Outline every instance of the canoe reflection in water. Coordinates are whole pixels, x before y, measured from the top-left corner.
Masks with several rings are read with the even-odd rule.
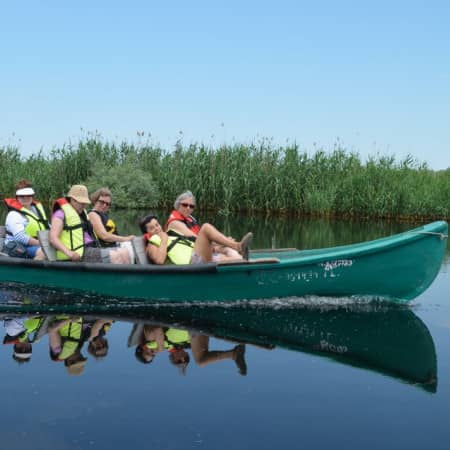
[[[337,303],[316,302],[312,298],[280,302],[277,307],[261,302],[239,306],[227,307],[215,304],[196,306],[147,306],[109,302],[100,303],[97,299],[90,304],[87,298],[75,304],[57,299],[50,304],[47,297],[46,302],[39,304],[0,303],[0,309],[5,325],[5,342],[14,344],[13,354],[16,360],[30,360],[31,347],[21,348],[20,344],[33,345],[47,335],[52,360],[64,362],[70,373],[81,373],[86,365],[86,357],[101,359],[108,355],[108,336],[114,331],[114,322],[129,322],[130,328],[127,345],[141,363],[149,363],[164,353],[184,374],[191,358],[200,366],[224,360],[234,361],[238,374],[247,375],[247,364],[245,360],[245,344],[251,344],[263,349],[282,348],[326,357],[340,363],[384,374],[421,387],[430,392],[435,392],[437,387],[437,362],[433,340],[426,326],[410,309],[381,302],[357,303],[340,299]],[[210,350],[210,336],[227,342],[227,350]],[[24,317],[26,311],[38,311],[42,314]],[[52,316],[45,315],[45,311],[52,311]]]

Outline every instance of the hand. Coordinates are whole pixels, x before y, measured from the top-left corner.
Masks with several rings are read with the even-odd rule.
[[[69,256],[70,256],[71,261],[72,261],[76,262],[81,260],[81,257],[77,252],[71,251]]]
[[[162,231],[161,231],[156,235],[160,236],[161,240],[162,241],[167,242],[168,240],[168,234],[166,232]]]

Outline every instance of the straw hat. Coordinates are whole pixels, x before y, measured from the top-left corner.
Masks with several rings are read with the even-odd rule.
[[[67,195],[67,197],[75,199],[77,202],[85,204],[89,204],[91,203],[86,186],[82,185],[73,185],[70,189]]]

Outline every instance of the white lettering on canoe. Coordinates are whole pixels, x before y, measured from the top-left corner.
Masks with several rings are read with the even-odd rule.
[[[328,261],[319,264],[320,266],[324,268],[325,271],[330,271],[337,268],[342,267],[349,267],[353,265],[353,260],[343,259],[342,260],[338,260]]]
[[[348,352],[348,347],[343,345],[338,345],[332,344],[329,342],[325,340],[321,340],[320,343],[320,349],[323,351],[340,354],[343,354]]]

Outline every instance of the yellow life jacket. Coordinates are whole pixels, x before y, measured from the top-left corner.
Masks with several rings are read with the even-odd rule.
[[[194,244],[195,243],[188,239],[183,236],[169,236],[168,241],[167,252],[167,256],[170,261],[174,264],[178,265],[185,264],[189,264],[191,260]],[[159,247],[161,243],[161,239],[159,235],[154,235],[149,238],[148,242],[158,247]]]
[[[35,207],[37,214],[31,210],[24,207],[18,200],[11,198],[5,198],[4,201],[9,211],[16,211],[25,216],[28,222],[24,230],[27,235],[34,238],[38,238],[38,231],[48,229],[49,225],[48,221],[43,205],[39,202],[33,200],[32,205]]]
[[[179,348],[186,348],[190,347],[190,340],[188,331],[179,329],[170,328],[165,331],[165,337],[164,344],[165,348],[169,350]]]
[[[22,342],[27,342],[29,341],[29,337],[31,334],[36,332],[40,327],[44,320],[44,318],[42,317],[30,317],[24,321],[24,325],[25,329],[24,333],[19,337],[19,341]]]
[[[59,331],[61,337],[62,343],[62,348],[60,353],[57,358],[60,360],[64,360],[73,355],[80,345],[82,340],[82,320],[81,318],[74,322],[70,322],[63,326]]]
[[[53,212],[60,208],[64,213],[64,222],[63,229],[59,238],[64,245],[69,249],[76,252],[82,257],[84,253],[84,246],[83,224],[80,216],[70,203],[64,197],[55,201],[55,204],[53,208]],[[69,257],[57,249],[57,260],[69,260]],[[86,223],[90,223],[86,211],[83,211],[83,217]]]

